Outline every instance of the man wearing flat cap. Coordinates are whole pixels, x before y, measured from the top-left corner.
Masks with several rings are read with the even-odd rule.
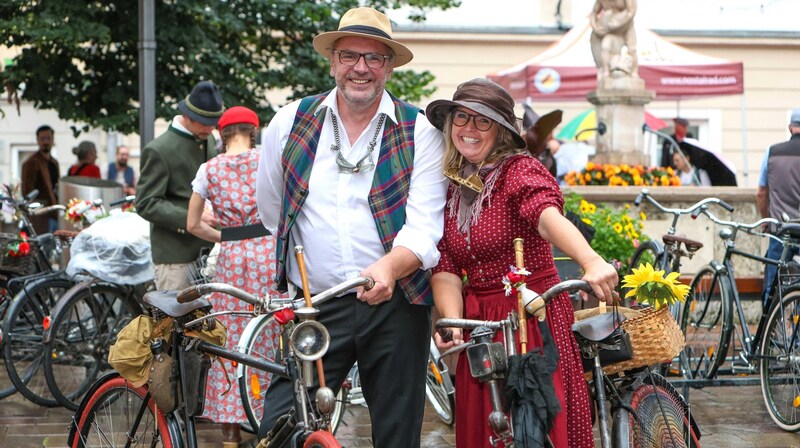
[[[141,154],[141,173],[137,191],[136,206],[138,214],[150,222],[152,255],[156,277],[156,287],[160,290],[173,290],[182,289],[190,285],[189,266],[198,256],[201,248],[211,245],[186,231],[188,205],[192,192],[191,183],[200,165],[217,155],[216,142],[212,133],[224,111],[224,105],[218,88],[212,81],[201,81],[196,84],[189,95],[178,104],[181,115],[174,117],[167,131],[146,145]],[[212,226],[216,224],[212,214],[204,214],[203,220]]]
[[[354,8],[342,15],[338,31],[321,33],[312,41],[316,51],[328,59],[336,87],[331,91],[292,103],[279,110],[264,133],[257,185],[258,207],[264,225],[277,237],[278,287],[302,286],[298,263],[287,251],[296,245],[304,246],[311,295],[356,277],[370,277],[376,284],[370,289],[359,288],[321,306],[319,320],[327,326],[331,336],[330,348],[324,358],[327,384],[338,389],[354,362],[358,362],[364,394],[372,417],[374,447],[419,447],[425,396],[425,380],[430,338],[430,307],[432,300],[428,270],[440,260],[437,244],[442,235],[446,185],[442,170],[443,137],[417,108],[390,95],[384,88],[394,69],[411,61],[411,50],[393,39],[389,18],[373,8]],[[291,406],[292,392],[289,382],[275,378],[266,393],[267,405],[259,436],[263,438],[274,425],[277,417]]]

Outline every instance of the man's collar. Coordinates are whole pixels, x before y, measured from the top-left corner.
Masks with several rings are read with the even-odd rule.
[[[384,88],[381,98],[379,106],[376,112],[375,117],[382,113],[386,115],[393,123],[397,124],[397,119],[395,113],[394,103],[386,90]],[[323,107],[330,108],[337,116],[341,116],[338,110],[338,104],[336,99],[337,97],[338,87],[337,87],[330,91],[326,98],[320,103],[314,113],[316,116]]]
[[[182,115],[178,115],[173,118],[171,125],[176,131],[178,131],[183,134],[186,134],[188,137],[195,138],[195,137],[188,129],[183,126],[179,119]]]

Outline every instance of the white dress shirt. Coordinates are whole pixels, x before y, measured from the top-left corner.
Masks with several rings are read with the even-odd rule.
[[[336,163],[336,152],[330,149],[335,142],[330,113],[338,117],[342,157],[354,164],[363,157],[375,133],[381,113],[388,115],[384,126],[397,122],[394,105],[388,93],[384,91],[377,113],[352,147],[337,106],[335,88],[319,106],[328,108],[309,181],[309,193],[291,231],[287,259],[287,276],[290,283],[300,286],[301,281],[294,251],[296,245],[303,245],[311,293],[317,293],[354,277],[385,254],[368,201],[368,196],[373,181],[374,169],[357,173],[341,173]],[[405,247],[418,257],[425,271],[438,264],[439,254],[436,246],[443,233],[443,215],[447,185],[442,169],[443,139],[441,132],[432,126],[424,115],[418,114],[414,130],[415,151],[406,208],[406,222],[395,238],[394,245]],[[280,109],[270,123],[262,137],[262,152],[257,175],[257,203],[264,226],[276,235],[284,191],[282,157],[300,101],[296,101]],[[371,159],[377,165],[383,132],[381,129]]]

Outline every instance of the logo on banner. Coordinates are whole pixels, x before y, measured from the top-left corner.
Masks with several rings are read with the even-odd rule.
[[[554,69],[550,68],[542,68],[534,75],[534,85],[539,92],[546,94],[554,93],[560,88],[561,82],[560,74]]]

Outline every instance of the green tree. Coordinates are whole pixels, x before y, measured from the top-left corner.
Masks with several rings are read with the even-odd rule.
[[[269,89],[289,89],[292,99],[331,89],[334,84],[326,60],[315,52],[311,44],[313,37],[322,31],[335,30],[342,12],[361,3],[357,0],[300,1],[288,0],[156,0],[156,116],[168,119],[174,114],[176,104],[199,80],[210,79],[219,84],[226,104],[242,104],[258,110],[261,120],[267,122],[281,104],[271,104],[266,95]],[[62,119],[84,122],[90,126],[130,133],[138,131],[138,2],[114,0],[3,0],[0,4],[0,45],[22,48],[22,52],[0,74],[3,84],[10,93],[21,92],[22,99],[30,101],[37,107],[56,110]],[[428,72],[396,71],[388,90],[413,102],[434,92],[427,86],[434,77]],[[423,20],[426,9],[458,6],[458,0],[374,0],[365,2],[380,10],[411,6],[411,20]]]

